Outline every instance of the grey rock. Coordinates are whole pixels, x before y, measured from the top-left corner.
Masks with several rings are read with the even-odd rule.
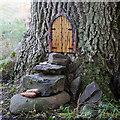
[[[94,92],[90,98],[90,99],[87,100],[87,103],[92,104],[90,103],[95,103],[101,99],[102,95],[102,91],[101,90],[97,90],[99,91]]]
[[[55,94],[61,91],[65,91],[64,90],[65,76],[63,75],[53,75],[55,76],[49,75],[36,74],[32,75],[27,75],[23,77],[23,80],[22,85],[26,90],[29,89],[40,89],[41,95],[42,96],[47,96]]]
[[[74,80],[73,80],[70,86],[70,89],[73,95],[74,100],[76,97],[77,97],[80,86],[81,82],[80,77],[78,77]]]
[[[80,101],[80,103],[84,103],[85,102],[90,104],[93,103],[97,102],[101,97],[102,96],[102,92],[99,88],[97,84],[93,81],[92,83],[87,86],[86,86],[85,90],[81,96]]]
[[[90,110],[94,107],[93,106],[92,104],[86,104],[82,107],[81,112],[85,112]]]
[[[64,91],[56,95],[49,97],[44,97],[30,98],[24,97],[19,94],[15,95],[11,98],[10,107],[10,111],[15,114],[20,114],[22,112],[26,112],[24,113],[35,110],[38,112],[42,112],[41,111],[49,109],[53,109],[59,106],[63,105],[69,101],[70,99],[70,98],[69,94]]]
[[[64,66],[57,65],[53,65],[49,63],[45,62],[41,63],[40,64],[35,66],[34,69],[36,72],[42,72],[44,74],[50,74],[48,75],[52,74],[57,75],[55,74],[60,75],[66,74],[66,67]]]
[[[80,111],[81,114],[86,115],[84,114],[91,115],[97,115],[98,113],[98,111],[94,109],[93,109],[95,105],[93,104],[85,104]]]
[[[65,55],[63,55],[59,53],[50,53],[48,58],[48,62],[51,64],[59,65],[66,66],[70,61],[70,57],[69,57]]]

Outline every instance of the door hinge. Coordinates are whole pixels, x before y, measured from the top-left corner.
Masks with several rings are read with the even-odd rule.
[[[70,49],[74,49],[72,48],[67,48]]]
[[[57,47],[52,47],[52,49],[57,49]]]
[[[73,29],[69,29],[67,30],[71,30]]]
[[[57,30],[54,28],[52,28],[52,30]]]

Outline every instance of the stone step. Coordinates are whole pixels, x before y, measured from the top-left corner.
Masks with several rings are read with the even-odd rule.
[[[86,87],[82,95],[81,96],[79,101],[80,103],[81,104],[85,102],[88,104],[92,104],[96,102],[101,99],[102,95],[102,92],[99,88],[99,87],[95,82],[94,80],[93,82],[86,86]]]
[[[70,98],[69,94],[64,91],[56,95],[48,97],[44,97],[30,98],[24,97],[19,94],[15,95],[11,98],[10,107],[10,111],[15,114],[21,114],[19,113],[24,112],[26,113],[30,111],[36,110],[37,112],[41,112],[41,111],[49,109],[53,109],[59,106],[61,106],[68,102],[70,99]]]
[[[64,86],[66,77],[63,75],[53,75],[55,76],[51,75],[46,75],[38,74],[34,74],[32,75],[27,75],[23,77],[23,80],[22,85],[26,90],[29,89],[40,89],[41,96],[48,96],[53,95],[61,91],[64,91]]]
[[[70,57],[67,56],[59,53],[50,53],[48,58],[48,62],[51,64],[60,65],[64,66],[68,65],[70,61]]]
[[[55,65],[45,62],[42,63],[38,64],[40,65],[37,65],[33,68],[36,73],[41,73],[42,72],[44,74],[51,75],[55,74],[53,75],[62,75],[66,74],[66,67],[65,66]]]

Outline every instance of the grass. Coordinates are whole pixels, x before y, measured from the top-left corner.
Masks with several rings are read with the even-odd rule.
[[[7,118],[6,117],[13,119],[12,118],[20,119],[24,118],[22,119],[46,119],[50,120],[63,119],[69,120],[80,119],[92,119],[96,120],[101,119],[107,119],[111,120],[116,119],[120,119],[120,103],[113,100],[114,99],[108,100],[106,96],[102,96],[104,97],[104,100],[102,100],[92,105],[94,106],[87,111],[82,112],[79,110],[83,107],[79,107],[79,109],[78,111],[76,110],[79,104],[75,105],[75,101],[69,103],[64,105],[65,106],[60,106],[59,108],[51,110],[48,110],[40,112],[36,112],[36,110],[31,111],[27,113],[22,112],[21,114],[17,115],[15,115],[11,114],[10,109],[9,111],[10,98],[14,95],[16,94],[16,82],[12,82],[14,83],[6,83],[8,84],[3,83],[2,85],[4,89],[3,88],[3,92],[4,98],[3,96],[3,101],[2,105],[0,109],[1,109],[3,114],[3,118]]]
[[[24,33],[27,31],[28,27],[29,26],[25,26],[25,19],[15,19],[10,21],[6,20],[1,20],[0,25],[0,45],[1,43],[0,50],[0,60],[2,60],[6,58],[11,54],[18,44],[23,38]]]

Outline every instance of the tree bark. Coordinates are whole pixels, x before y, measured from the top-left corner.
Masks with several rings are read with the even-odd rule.
[[[96,55],[102,58],[103,64],[111,75],[115,75],[113,74],[119,71],[120,61],[120,27],[118,24],[120,20],[120,7],[119,3],[99,3],[95,3],[89,2],[91,3],[73,2],[49,2],[51,3],[43,2],[34,2],[34,0],[31,4],[31,22],[30,27],[26,34],[22,43],[22,46],[17,57],[17,59],[15,67],[15,72],[18,78],[19,78],[26,74],[30,74],[30,71],[31,73],[33,67],[41,61],[45,59],[49,52],[48,38],[48,34],[49,24],[54,15],[55,15],[62,12],[66,13],[73,18],[74,21],[77,28],[78,34],[77,51],[75,55],[76,58],[76,56],[81,57],[81,53],[85,54],[88,61],[95,60],[93,59],[97,56]]]

